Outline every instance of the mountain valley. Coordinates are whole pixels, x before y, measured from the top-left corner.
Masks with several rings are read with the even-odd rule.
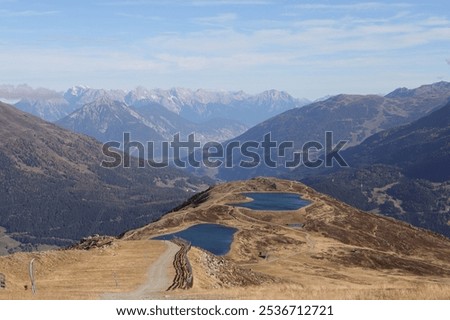
[[[97,233],[117,235],[133,225],[137,226],[157,218],[178,203],[182,202],[194,192],[204,189],[211,181],[191,176],[176,169],[168,168],[157,169],[149,168],[109,168],[100,165],[105,158],[102,153],[102,145],[92,138],[71,132],[16,109],[12,106],[0,103],[0,128],[2,139],[0,143],[0,226],[4,227],[9,237],[29,245],[9,248],[9,252],[22,249],[28,250],[40,244],[65,246],[82,237]],[[136,164],[138,159],[131,159]]]
[[[324,299],[447,299],[450,295],[450,218],[449,149],[450,83],[440,82],[410,90],[401,88],[383,97],[375,95],[337,95],[301,107],[301,102],[282,92],[268,91],[255,97],[241,92],[229,93],[183,90],[148,90],[140,87],[132,92],[100,90],[74,87],[58,98],[52,92],[38,91],[49,104],[21,104],[21,108],[57,119],[54,125],[4,103],[0,103],[0,192],[0,256],[0,272],[6,279],[6,290],[0,290],[0,299]],[[265,134],[270,132],[274,141],[293,141],[298,146],[307,141],[323,141],[325,131],[334,131],[333,142],[343,139],[350,141],[341,154],[351,167],[309,169],[301,167],[289,171],[281,166],[269,171],[261,165],[251,170],[238,167],[198,170],[195,175],[175,168],[138,168],[145,160],[131,157],[132,168],[110,168],[99,166],[105,160],[101,142],[120,140],[124,132],[130,132],[132,140],[161,142],[170,139],[173,134],[187,135],[193,131],[201,141],[262,141]],[[224,255],[215,255],[196,243],[191,245],[182,240],[155,240],[199,225],[233,229],[234,234]],[[303,207],[284,211],[241,208],[236,203],[250,201],[243,193],[295,194],[308,203]],[[27,272],[32,258],[35,262],[38,292],[33,294]],[[263,121],[245,131],[252,123],[245,120],[260,107]],[[207,242],[214,243],[208,234],[200,234]],[[21,88],[29,97],[37,92]],[[288,178],[284,180],[269,175]]]

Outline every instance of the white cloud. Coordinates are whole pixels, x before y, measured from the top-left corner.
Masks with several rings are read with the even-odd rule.
[[[118,15],[116,16],[123,17],[135,20],[139,19],[140,20],[159,21],[163,20],[163,18],[159,16],[155,16],[149,15],[140,14],[128,13],[120,12],[115,14]]]
[[[360,2],[362,3],[344,4],[328,4],[320,3],[300,4],[293,6],[300,9],[311,10],[354,10],[361,11],[386,8],[406,8],[411,6],[410,4],[402,3],[392,3],[370,2]]]
[[[157,0],[112,0],[98,3],[101,5],[108,6],[131,6],[154,5],[159,5],[194,6],[199,7],[226,6],[240,6],[263,5],[272,4],[277,2],[270,0],[175,0],[171,1]]]
[[[237,14],[233,13],[224,13],[214,16],[204,17],[200,17],[192,20],[196,23],[207,25],[222,25],[237,20]]]
[[[195,0],[190,2],[191,5],[196,6],[223,6],[238,5],[242,6],[243,5],[266,5],[274,3],[274,1],[262,0],[213,0],[215,1],[207,0]]]
[[[162,3],[162,1],[147,0],[118,0],[116,1],[106,1],[98,3],[99,5],[108,6],[133,6],[150,5],[160,3]]]
[[[180,57],[196,57],[200,56],[214,58],[221,56],[225,57],[239,54],[254,55],[266,54],[271,55],[282,54],[288,52],[292,55],[302,59],[319,55],[351,54],[356,55],[360,53],[377,54],[387,53],[396,50],[412,48],[417,46],[446,40],[450,38],[450,24],[446,26],[442,24],[436,26],[424,25],[421,20],[401,23],[392,21],[381,23],[375,23],[370,20],[366,21],[358,19],[345,18],[333,20],[306,20],[299,23],[295,22],[282,28],[270,29],[257,29],[253,31],[241,32],[232,29],[216,30],[206,30],[184,34],[176,33],[168,34],[147,39],[144,44],[154,53],[176,55]]]
[[[430,17],[423,21],[422,21],[421,25],[426,26],[449,26],[450,24],[450,20],[447,19],[442,17]]]
[[[54,15],[59,13],[59,11],[36,11],[32,10],[18,11],[4,10],[0,10],[0,17],[8,18],[11,17],[30,17],[45,16]]]
[[[182,33],[169,33],[137,41],[126,48],[108,49],[100,45],[68,50],[45,48],[34,48],[30,45],[16,48],[8,46],[8,50],[3,50],[1,60],[6,68],[26,73],[27,69],[34,70],[46,73],[47,69],[75,72],[115,72],[134,71],[166,73],[188,70],[238,70],[282,66],[302,66],[313,63],[339,66],[352,60],[362,66],[383,63],[385,58],[403,49],[411,49],[418,46],[446,41],[450,38],[450,25],[439,24],[435,25],[427,24],[428,19],[413,21],[406,23],[388,22],[379,24],[356,19],[342,18],[344,19],[308,20],[286,24],[285,28],[262,28],[251,31],[238,31],[231,28]],[[225,23],[238,17],[234,14],[224,14],[219,16],[201,18],[204,23],[215,20]]]

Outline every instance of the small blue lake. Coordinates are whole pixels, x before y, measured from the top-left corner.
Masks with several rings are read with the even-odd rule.
[[[293,193],[283,193],[261,192],[253,192],[249,193],[241,193],[245,196],[254,199],[249,202],[229,204],[233,206],[242,207],[254,210],[279,211],[296,210],[310,204],[310,202],[306,200],[301,199],[300,195]]]
[[[230,249],[231,244],[233,240],[233,236],[237,229],[218,224],[198,224],[178,232],[151,238],[155,240],[170,240],[174,238],[181,238],[191,242],[192,245],[202,248],[216,255],[225,255]]]

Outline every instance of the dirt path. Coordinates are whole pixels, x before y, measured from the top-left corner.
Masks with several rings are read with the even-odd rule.
[[[169,241],[164,241],[167,246],[166,250],[150,267],[148,273],[147,280],[148,281],[132,292],[106,294],[101,298],[109,300],[136,300],[154,298],[161,298],[166,290],[172,283],[173,278],[168,274],[168,270],[172,267],[175,254],[178,252],[179,248],[177,245]]]

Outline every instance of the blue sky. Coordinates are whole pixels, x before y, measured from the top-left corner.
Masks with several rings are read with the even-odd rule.
[[[297,97],[317,98],[328,94],[347,93],[386,93],[400,86],[413,87],[442,80],[450,81],[450,6],[447,1],[372,1],[368,2],[328,1],[223,0],[212,1],[198,0],[177,1],[143,0],[41,1],[0,0],[0,84],[28,84],[34,87],[45,87],[61,90],[76,84],[82,84],[97,88],[114,88],[131,89],[139,85],[151,88],[165,88],[178,87],[232,90],[242,90],[252,93],[274,88],[287,91]]]

